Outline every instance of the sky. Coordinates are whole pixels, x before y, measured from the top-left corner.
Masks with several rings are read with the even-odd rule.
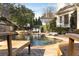
[[[35,14],[35,18],[37,18],[41,16],[44,12],[45,10],[44,9],[48,7],[51,7],[53,12],[57,11],[57,10],[65,5],[64,3],[57,3],[59,4],[55,3],[25,3],[24,5],[28,8],[32,10]]]

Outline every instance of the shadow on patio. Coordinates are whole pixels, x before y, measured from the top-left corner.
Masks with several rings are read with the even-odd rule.
[[[31,53],[30,56],[43,56],[45,51],[45,49],[31,49]],[[17,53],[17,56],[29,56],[28,53],[28,49],[26,47],[21,53]]]
[[[43,56],[45,51],[45,49],[31,49],[31,53],[30,56]],[[28,49],[26,48],[21,51],[17,53],[17,56],[29,56],[28,53]],[[1,50],[0,51],[0,56],[7,56],[8,54],[8,50],[7,49],[3,49]],[[16,48],[13,48],[14,51]]]
[[[61,44],[60,47],[60,49],[63,55],[61,56],[68,56],[68,44]],[[79,43],[74,43],[74,56],[79,56]]]
[[[0,56],[8,56],[8,49],[0,49]],[[17,49],[15,48],[11,49],[13,50]]]

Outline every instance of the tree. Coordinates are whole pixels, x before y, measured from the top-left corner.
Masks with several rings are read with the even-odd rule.
[[[36,28],[38,28],[42,25],[42,21],[41,23],[40,16],[37,20],[37,18],[33,20],[34,24],[35,29]]]
[[[38,19],[36,19],[38,18],[34,19],[34,28],[37,28],[38,26]]]
[[[3,17],[9,18],[9,10],[8,12],[9,7],[9,3],[3,3],[5,4],[1,3],[0,5],[0,9],[1,13],[0,16],[4,16]]]
[[[40,16],[38,19],[38,23],[37,23],[40,27],[42,25],[42,21],[41,23]]]
[[[43,8],[44,12],[41,18],[45,18],[52,19],[54,15],[54,12],[52,11],[54,11],[52,7],[48,7],[44,9]]]
[[[23,26],[28,24],[26,23],[30,23],[31,27],[33,25],[34,15],[33,11],[27,8],[23,5],[22,4],[10,3],[6,3],[4,4],[3,2],[1,5],[0,3],[0,7],[1,15],[5,17],[14,22],[16,22],[17,25],[22,28],[25,27]],[[5,6],[6,6],[6,7],[5,8]]]
[[[20,28],[21,26],[21,30],[25,25],[27,25],[28,22],[31,26],[32,28],[34,18],[34,14],[33,11],[27,8],[23,5],[22,4],[10,3],[3,3],[1,4],[0,5],[0,9],[1,13],[0,13],[3,17],[4,16],[10,20],[14,22],[16,22],[16,23]],[[6,6],[6,7],[5,8],[5,6]]]
[[[56,18],[55,18],[49,22],[50,26],[50,31],[55,31],[56,27]]]
[[[33,11],[27,8],[23,5],[19,4],[10,4],[10,9],[9,7],[10,15],[10,19],[15,22],[18,24],[16,25],[18,25],[22,28],[25,24],[26,26],[28,22],[31,26],[33,25],[33,21],[34,15]]]
[[[46,25],[46,31],[50,31],[50,24],[48,22]]]
[[[50,28],[51,28],[49,23],[54,17],[54,11],[53,13],[54,9],[53,8],[49,6],[50,7],[45,8],[44,11],[44,12],[41,18],[46,20],[46,25],[43,26],[44,28],[45,33],[47,30],[48,32]]]
[[[1,14],[1,2],[0,4],[0,16]]]

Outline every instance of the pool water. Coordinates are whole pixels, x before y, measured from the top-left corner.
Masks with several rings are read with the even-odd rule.
[[[30,40],[32,46],[38,46],[47,45],[54,44],[58,42],[61,42],[61,40],[55,39],[50,39],[46,37],[45,36],[45,35],[34,34],[32,35],[27,35],[24,37],[28,40]]]

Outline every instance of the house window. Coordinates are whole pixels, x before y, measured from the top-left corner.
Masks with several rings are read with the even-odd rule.
[[[67,14],[65,15],[64,16],[64,24],[68,24],[69,19],[69,15]]]
[[[62,23],[62,16],[60,16],[60,23]]]

